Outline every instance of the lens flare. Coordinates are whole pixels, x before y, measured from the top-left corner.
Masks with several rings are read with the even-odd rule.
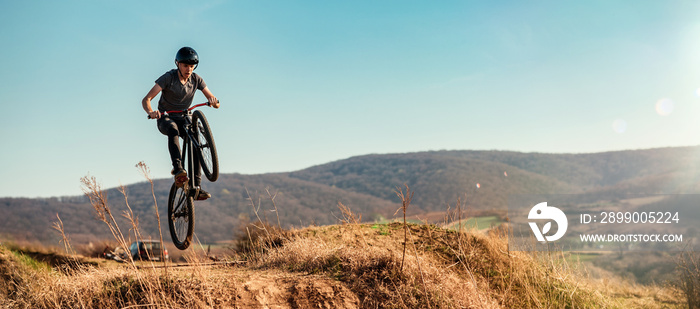
[[[671,99],[667,98],[663,98],[663,99],[658,100],[655,106],[656,111],[659,115],[663,116],[667,116],[673,112],[674,107],[674,103]]]
[[[613,130],[617,133],[623,133],[625,132],[627,128],[627,124],[625,120],[623,119],[617,119],[613,121],[612,126]]]
[[[477,190],[479,187],[480,189],[480,185],[478,182],[476,185]]]

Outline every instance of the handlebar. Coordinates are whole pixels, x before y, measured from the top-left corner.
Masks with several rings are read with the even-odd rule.
[[[211,106],[211,103],[207,102],[199,104],[197,104],[185,110],[180,110],[166,111],[162,112],[162,115],[166,116],[171,113],[181,113],[193,110],[194,109],[203,106]],[[147,118],[148,119],[156,119],[148,115]],[[217,103],[219,102],[218,100]]]

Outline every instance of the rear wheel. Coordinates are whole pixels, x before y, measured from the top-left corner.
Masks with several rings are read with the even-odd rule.
[[[214,141],[209,125],[204,115],[201,111],[197,110],[194,113],[192,122],[196,131],[196,137],[199,144],[198,151],[198,155],[196,155],[200,161],[202,169],[207,179],[213,182],[217,180],[219,175],[219,169],[218,158]]]
[[[178,249],[183,250],[187,249],[190,245],[194,229],[194,216],[193,197],[187,193],[187,185],[179,187],[173,184],[170,191],[168,206],[168,222],[172,240],[174,244]]]

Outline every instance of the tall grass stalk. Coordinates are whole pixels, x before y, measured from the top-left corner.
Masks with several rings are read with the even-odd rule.
[[[277,191],[274,195],[270,193],[269,187],[265,187],[267,188],[265,190],[273,206],[274,210],[271,210],[275,212],[279,229],[281,230],[282,229],[279,216],[279,212],[276,204],[275,199],[277,195]]]
[[[394,214],[395,216],[399,211],[403,212],[404,239],[402,259],[400,270],[401,269],[402,271],[404,263],[406,251],[406,244],[408,240],[408,230],[406,218],[406,213],[407,209],[410,204],[413,197],[413,193],[410,189],[407,184],[403,184],[406,188],[406,193],[404,193],[401,187],[397,186],[395,192],[401,201],[402,205]]]
[[[158,205],[154,189],[154,183],[150,174],[150,170],[146,164],[141,160],[136,166],[150,184],[151,191],[153,199],[154,207],[155,212],[158,225],[158,231],[160,240],[161,248],[161,257],[165,257],[165,247],[163,239],[162,231],[161,222],[158,209]],[[166,276],[167,274],[167,267],[168,261],[164,260],[165,268]]]
[[[114,216],[105,194],[101,186],[94,177],[84,176],[81,180],[83,187],[83,191],[88,198],[99,219],[107,225],[114,238],[125,250],[129,250],[129,242],[122,232]],[[154,272],[144,274],[139,271],[133,258],[129,252],[128,261],[138,283],[145,291],[145,296],[149,304],[166,303],[167,295],[164,294],[164,290],[160,280],[147,279],[158,275]],[[123,215],[131,224],[133,233],[137,240],[143,239],[139,229],[138,220],[128,202],[128,195],[125,187],[122,184],[118,189],[123,196],[127,210],[124,211]],[[155,266],[151,260],[151,267],[155,270]],[[162,238],[161,234],[161,247],[163,247]]]
[[[272,237],[270,232],[267,228],[265,222],[261,219],[259,215],[259,211],[261,206],[261,200],[259,196],[258,199],[258,203],[256,206],[255,201],[249,192],[247,188],[245,188],[247,196],[249,196],[247,198],[249,201],[255,215],[257,219],[260,224],[260,226],[253,224],[252,225],[257,228],[264,231],[266,233],[267,237],[271,239],[271,237]]]
[[[361,221],[362,216],[363,215],[354,213],[350,208],[339,201],[337,204],[337,206],[341,212],[342,217],[344,218],[340,219],[343,224],[359,224]]]
[[[69,239],[65,233],[63,222],[58,214],[56,214],[57,219],[58,221],[53,223],[53,228],[58,231],[61,235],[61,242],[63,242],[65,249],[66,253],[67,253],[72,256],[76,255],[70,244],[70,240]]]
[[[112,213],[104,192],[94,176],[86,176],[81,179],[83,193],[87,196],[98,218],[107,225],[114,238],[122,245],[126,246],[126,241]]]
[[[402,259],[400,269],[401,272],[404,266],[406,250],[406,246],[408,241],[408,237],[410,232],[408,228],[406,217],[406,213],[409,206],[412,200],[414,193],[407,184],[404,184],[406,190],[405,194],[400,187],[396,186],[395,194],[400,198],[402,205],[395,213],[395,214],[402,210],[403,216],[404,237]],[[416,263],[418,267],[419,272],[426,297],[426,302],[429,308],[431,308],[430,301],[428,294],[428,290],[426,286],[417,250],[414,243],[414,250],[416,259]]]

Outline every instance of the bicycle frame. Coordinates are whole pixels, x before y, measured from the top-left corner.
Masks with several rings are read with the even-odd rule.
[[[193,196],[197,196],[200,187],[195,186],[195,174],[197,171],[195,165],[199,164],[194,155],[195,155],[194,148],[201,148],[201,144],[199,142],[194,136],[196,136],[192,123],[191,118],[192,113],[191,110],[187,110],[184,115],[185,121],[184,129],[185,136],[181,136],[183,139],[183,144],[181,158],[187,157],[188,170],[189,178],[189,183],[188,183],[190,190],[196,190],[189,193]],[[199,168],[201,171],[201,164]]]
[[[188,192],[188,194],[192,194],[192,196],[197,196],[199,189],[195,184],[194,173],[195,175],[195,166],[198,162],[194,157],[195,152],[193,151],[194,147],[201,148],[202,146],[196,138],[192,138],[196,135],[193,128],[191,119],[192,117],[192,110],[202,106],[211,106],[209,102],[195,105],[185,110],[165,111],[162,115],[167,116],[173,113],[182,113],[185,120],[184,131],[184,135],[180,135],[184,140],[182,149],[181,158],[187,157],[188,171],[189,180],[188,183],[190,190],[196,190],[193,192]],[[150,115],[147,119],[151,119]],[[201,171],[201,164],[200,169]]]

